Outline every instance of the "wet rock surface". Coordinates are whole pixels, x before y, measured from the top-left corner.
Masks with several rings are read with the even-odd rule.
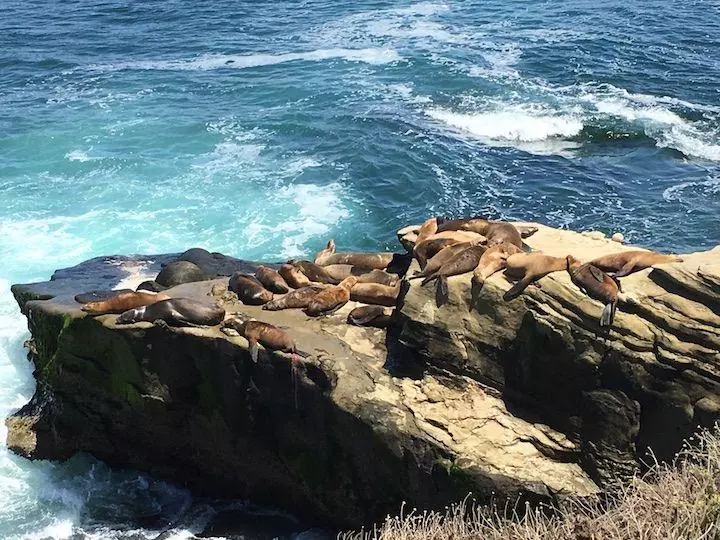
[[[325,524],[352,528],[397,512],[403,500],[417,507],[438,507],[463,498],[471,490],[477,499],[521,496],[533,501],[593,493],[615,476],[633,473],[646,446],[662,457],[672,455],[697,425],[708,425],[720,416],[720,249],[686,256],[685,262],[649,269],[623,279],[623,294],[614,325],[607,334],[597,326],[601,305],[582,294],[563,272],[550,274],[511,303],[501,299],[511,285],[500,273],[488,279],[481,290],[473,290],[469,274],[448,278],[449,303],[436,307],[433,287],[405,281],[394,326],[387,330],[346,325],[347,314],[360,304],[352,301],[331,316],[313,319],[298,310],[272,312],[238,303],[234,295],[224,293],[231,270],[252,271],[256,264],[191,249],[189,257],[211,278],[166,289],[167,295],[221,303],[228,314],[242,313],[286,329],[305,356],[296,371],[288,355],[262,351],[257,365],[251,361],[246,338],[226,335],[217,328],[170,328],[145,322],[116,326],[116,315],[86,316],[72,297],[83,291],[133,287],[155,276],[179,255],[98,258],[58,272],[46,283],[12,286],[33,335],[30,349],[39,388],[30,403],[7,419],[9,448],[32,459],[65,459],[82,450],[115,465],[132,467],[183,483],[202,494],[243,498],[280,507]],[[542,227],[526,243],[555,256],[570,254],[587,259],[626,248],[618,243]]]

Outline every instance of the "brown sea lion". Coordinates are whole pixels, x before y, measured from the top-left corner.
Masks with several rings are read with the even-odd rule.
[[[133,289],[122,289],[118,290],[95,290],[77,294],[73,299],[78,303],[83,304],[105,300],[123,293],[133,292]]]
[[[342,280],[336,279],[325,270],[324,267],[309,261],[293,259],[287,262],[300,271],[312,282],[336,285]]]
[[[444,231],[436,233],[426,238],[425,241],[429,241],[444,238],[454,240],[458,243],[465,242],[478,241],[481,243],[486,241],[486,239],[483,235],[470,231],[456,231],[452,230],[450,231]]]
[[[399,278],[398,274],[393,274],[383,270],[379,270],[375,269],[371,270],[350,265],[344,264],[339,264],[335,265],[330,265],[323,267],[327,273],[340,282],[347,277],[353,275],[358,277],[358,283],[378,283],[384,285],[393,286],[398,282]]]
[[[305,311],[310,316],[316,316],[325,313],[332,313],[347,303],[350,299],[350,291],[357,283],[358,279],[354,275],[344,279],[340,284],[328,287],[316,294],[309,303]]]
[[[437,217],[432,217],[425,221],[421,226],[417,233],[415,241],[415,245],[421,243],[434,234],[438,231],[438,221]]]
[[[278,272],[290,287],[297,289],[308,286],[310,284],[310,280],[297,268],[288,264],[284,264],[279,267]]]
[[[439,251],[448,246],[458,243],[456,240],[448,238],[437,238],[430,240],[426,240],[418,244],[416,244],[413,250],[413,255],[418,262],[421,270],[425,268],[427,261],[439,252]]]
[[[149,305],[159,301],[171,298],[165,294],[145,291],[139,291],[137,292],[124,292],[100,301],[92,302],[84,304],[81,309],[85,312],[94,315],[114,313],[122,313],[131,309]]]
[[[172,326],[213,326],[221,323],[225,316],[225,309],[214,305],[209,305],[193,299],[185,298],[172,298],[153,303],[149,305],[126,311],[116,318],[116,324],[128,324],[143,321],[153,322],[161,320]]]
[[[243,304],[252,305],[262,305],[272,300],[273,296],[272,292],[265,289],[261,282],[254,276],[240,272],[236,272],[229,278],[228,289],[236,294],[238,298]]]
[[[252,360],[257,363],[258,355],[258,344],[260,344],[266,349],[274,351],[279,351],[294,354],[298,352],[294,341],[287,332],[278,327],[271,324],[253,319],[244,320],[234,317],[224,322],[223,326],[232,328],[248,340]]]
[[[265,288],[274,293],[282,294],[289,292],[290,288],[278,271],[269,267],[260,264],[255,271],[255,276]]]
[[[311,285],[294,290],[263,305],[261,309],[273,311],[285,309],[302,308],[306,308],[311,300],[316,296],[316,294],[326,288],[327,286],[320,284],[311,284]]]
[[[447,282],[447,277],[462,274],[473,271],[478,265],[482,256],[486,250],[485,245],[473,245],[455,255],[444,263],[438,270],[424,278],[421,284],[422,286],[433,280],[438,279],[436,291],[436,304],[440,306],[444,305],[448,300],[449,292]]]
[[[619,288],[616,281],[592,263],[587,263],[583,264],[572,256],[570,254],[566,259],[566,267],[572,281],[591,298],[603,302],[605,305],[600,320],[600,327],[608,327],[612,325],[614,319],[618,297]]]
[[[550,273],[565,270],[567,267],[567,261],[565,257],[555,257],[536,252],[534,253],[519,253],[513,254],[507,257],[505,275],[519,280],[506,292],[503,297],[506,301],[511,300],[519,296],[531,283],[540,279]]]
[[[605,272],[613,272],[616,278],[622,277],[630,274],[634,272],[640,271],[655,265],[676,262],[684,262],[681,256],[670,254],[663,254],[650,251],[636,250],[620,252],[599,257],[590,262],[590,263]]]
[[[314,263],[321,266],[325,266],[333,264],[348,264],[364,268],[384,270],[392,262],[395,255],[389,252],[368,253],[360,252],[350,252],[336,253],[334,241],[330,240],[325,249],[317,253]]]
[[[411,279],[423,278],[433,274],[446,262],[459,253],[474,245],[481,245],[473,242],[462,242],[460,243],[453,244],[442,249],[431,258],[427,262],[423,269],[408,278]]]
[[[475,218],[463,219],[441,222],[438,226],[438,232],[453,230],[471,231],[486,237],[488,246],[501,243],[508,243],[516,246],[522,248],[523,246],[521,234],[515,226],[510,223],[502,221],[491,221],[480,217]]]
[[[367,304],[386,306],[395,306],[397,303],[397,299],[400,292],[400,282],[393,286],[387,286],[375,283],[358,283],[352,287],[350,294],[350,300],[361,302]]]
[[[378,328],[385,328],[390,325],[394,309],[389,307],[385,307],[374,305],[369,306],[361,306],[354,309],[348,314],[347,323],[356,326],[368,326]]]
[[[484,284],[485,280],[493,274],[505,268],[507,259],[510,255],[522,253],[522,250],[513,244],[500,243],[487,248],[473,273],[472,282],[481,289]]]

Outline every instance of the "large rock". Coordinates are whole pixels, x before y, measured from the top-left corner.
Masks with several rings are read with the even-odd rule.
[[[300,349],[309,355],[295,383],[287,356],[263,357],[253,365],[244,338],[226,336],[218,328],[169,329],[143,322],[130,326],[115,326],[115,315],[87,317],[71,297],[84,289],[86,278],[94,288],[150,278],[137,271],[135,259],[95,259],[45,284],[13,286],[33,336],[31,358],[35,361],[39,389],[30,403],[8,419],[8,445],[14,451],[34,459],[65,459],[76,452],[87,451],[113,465],[136,468],[185,483],[200,493],[248,498],[341,526],[357,526],[396,511],[404,500],[418,506],[437,507],[464,497],[471,490],[480,498],[520,495],[542,501],[563,494],[590,494],[598,489],[580,465],[580,447],[556,429],[513,416],[499,395],[469,377],[423,374],[404,376],[387,367],[386,343],[395,344],[382,330],[359,328],[344,324],[352,303],[330,318],[310,319],[299,311],[265,312],[258,308],[227,303],[228,312],[241,311],[289,329]],[[209,300],[213,285],[227,283],[227,278],[184,284],[168,291],[172,295]]]
[[[309,319],[301,311],[265,312],[256,307],[225,303],[227,312],[239,311],[287,328],[307,357],[295,378],[286,355],[262,356],[257,365],[252,362],[244,338],[226,336],[216,328],[170,329],[145,323],[116,327],[114,315],[87,317],[71,297],[83,290],[130,286],[155,275],[170,258],[100,258],[57,274],[50,282],[12,287],[33,335],[30,352],[37,368],[38,390],[31,402],[8,419],[8,447],[30,458],[64,459],[79,451],[87,451],[114,465],[132,467],[181,482],[204,494],[249,498],[343,527],[355,527],[397,512],[403,500],[418,507],[438,507],[463,498],[469,490],[479,499],[521,496],[543,502],[565,494],[586,495],[618,476],[633,473],[645,448],[651,446],[659,456],[670,456],[695,426],[712,424],[720,414],[718,366],[720,338],[718,265],[720,250],[688,256],[685,263],[648,270],[623,279],[624,298],[610,334],[601,334],[597,321],[602,307],[579,292],[565,272],[553,273],[512,303],[501,297],[510,286],[500,274],[490,278],[481,290],[471,290],[470,275],[449,278],[450,303],[437,309],[432,288],[406,283],[396,328],[389,331],[351,327],[343,322],[353,302],[329,318]],[[553,254],[588,258],[625,247],[609,241],[542,227],[527,243]],[[221,278],[176,286],[168,294],[214,301],[211,288],[228,280]]]
[[[684,262],[664,265],[622,278],[622,294],[614,324],[608,334],[600,329],[598,321],[603,305],[585,296],[570,280],[567,272],[552,273],[513,302],[502,301],[502,295],[512,286],[501,273],[493,275],[480,290],[473,289],[469,275],[449,278],[450,302],[439,309],[434,303],[434,288],[411,280],[401,311],[402,328],[399,339],[408,347],[421,352],[428,364],[439,371],[467,377],[497,389],[516,415],[530,419],[538,419],[572,436],[583,447],[583,466],[599,483],[632,472],[648,447],[661,459],[669,459],[699,426],[710,427],[720,416],[720,246],[710,251],[684,255]],[[571,254],[583,260],[632,248],[607,240],[537,225],[540,231],[525,241],[533,248],[555,256]]]

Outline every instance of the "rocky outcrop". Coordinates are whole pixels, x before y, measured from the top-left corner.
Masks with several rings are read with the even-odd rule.
[[[86,290],[130,286],[157,275],[159,264],[175,257],[120,257],[96,259],[56,274],[50,282],[12,287],[33,334],[30,350],[39,387],[31,402],[8,419],[8,447],[30,458],[63,459],[83,450],[114,465],[132,467],[181,482],[201,493],[247,498],[343,527],[356,527],[397,511],[404,500],[417,507],[437,507],[462,498],[470,491],[479,499],[520,496],[543,501],[567,494],[588,495],[617,473],[633,471],[642,448],[649,446],[669,455],[695,425],[712,423],[720,412],[717,371],[720,324],[718,316],[720,250],[689,256],[685,263],[645,271],[622,280],[625,296],[610,334],[600,334],[597,322],[601,307],[580,293],[564,272],[550,275],[512,303],[500,298],[510,285],[497,274],[480,290],[471,290],[469,275],[449,278],[450,302],[439,309],[434,304],[434,288],[406,282],[396,327],[388,331],[347,326],[344,318],[356,304],[352,302],[330,317],[310,319],[298,311],[269,312],[222,297],[227,312],[239,311],[288,329],[306,358],[295,375],[288,356],[264,354],[253,364],[245,338],[227,336],[215,328],[170,328],[144,323],[118,327],[113,314],[92,318],[81,312],[72,295]],[[558,256],[565,250],[583,259],[619,247],[564,231],[543,228],[526,242]],[[168,295],[214,301],[213,287],[228,281],[222,277],[169,288]]]
[[[411,281],[402,307],[400,341],[410,348],[421,352],[427,363],[437,370],[470,378],[498,390],[515,415],[531,420],[538,419],[565,433],[575,433],[581,448],[583,468],[600,484],[633,471],[648,448],[660,459],[669,459],[699,426],[711,426],[720,415],[720,246],[710,251],[684,255],[684,261],[642,271],[623,278],[621,299],[615,321],[609,332],[600,329],[598,320],[603,306],[587,297],[571,283],[567,272],[552,273],[515,300],[505,303],[501,297],[512,285],[501,273],[493,275],[479,291],[466,275],[449,278],[450,302],[441,308],[435,307],[434,288]],[[540,231],[524,241],[533,248],[555,256],[573,255],[584,260],[630,248],[597,236],[591,237],[538,225]]]

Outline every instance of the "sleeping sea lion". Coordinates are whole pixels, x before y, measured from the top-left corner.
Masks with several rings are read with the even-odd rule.
[[[123,292],[114,296],[99,301],[87,303],[82,306],[82,311],[93,315],[97,315],[113,313],[122,313],[131,309],[149,305],[159,301],[171,298],[164,294],[145,291],[132,292]]]
[[[502,221],[491,221],[481,217],[476,218],[453,220],[440,223],[438,226],[438,232],[453,230],[471,231],[486,237],[488,246],[501,243],[509,243],[521,248],[523,247],[522,238],[520,233],[516,227],[510,223]]]
[[[485,236],[471,231],[457,230],[446,231],[438,232],[426,238],[424,241],[427,241],[446,238],[453,240],[457,243],[476,241],[480,243],[486,242]]]
[[[143,321],[153,322],[161,320],[172,326],[213,326],[221,323],[225,316],[225,309],[213,305],[209,305],[190,298],[171,298],[153,303],[149,305],[126,311],[116,318],[116,324],[128,324]]]
[[[310,316],[316,316],[325,313],[332,313],[347,303],[350,299],[350,290],[357,284],[358,278],[353,276],[344,279],[340,284],[328,287],[316,294],[309,303],[305,311]]]
[[[228,289],[236,294],[238,298],[243,304],[252,305],[261,305],[273,300],[273,294],[265,288],[259,280],[250,274],[245,274],[241,272],[236,272],[230,278],[228,285]]]
[[[297,308],[306,308],[311,300],[316,296],[316,294],[326,288],[327,286],[319,284],[311,284],[311,285],[297,289],[286,294],[267,303],[262,306],[262,310],[269,310],[273,311],[277,310]]]
[[[269,267],[260,264],[255,271],[255,276],[262,285],[271,292],[280,294],[287,293],[290,289],[288,285],[278,271]]]
[[[387,252],[370,253],[358,252],[351,252],[335,253],[335,242],[332,239],[328,241],[326,248],[317,253],[314,263],[322,266],[326,266],[332,264],[349,264],[360,267],[371,269],[377,269],[382,270],[388,267],[393,260],[395,254]]]
[[[658,264],[677,262],[684,262],[681,256],[670,254],[663,254],[651,251],[635,250],[631,250],[602,256],[595,259],[589,263],[606,272],[613,272],[616,278],[622,277]]]
[[[507,259],[510,255],[522,253],[522,250],[513,244],[500,243],[487,248],[473,273],[472,283],[480,289],[483,287],[485,280],[493,274],[505,268]]]
[[[76,295],[73,299],[78,303],[83,304],[105,300],[123,293],[133,292],[132,289],[121,289],[119,290],[96,290],[90,291]]]
[[[435,255],[441,250],[446,247],[458,243],[456,240],[449,238],[434,238],[436,239],[426,240],[420,243],[416,244],[413,250],[413,255],[418,262],[421,270],[425,268],[427,261]]]
[[[618,297],[619,288],[616,281],[591,263],[587,263],[583,264],[572,256],[568,255],[566,259],[566,267],[572,281],[591,298],[602,302],[606,305],[601,315],[600,322],[600,327],[608,327],[612,325],[614,319]]]
[[[534,253],[519,253],[513,254],[507,257],[505,274],[509,277],[514,278],[519,280],[505,293],[503,297],[506,301],[511,300],[519,296],[532,282],[540,279],[550,273],[565,270],[567,266],[567,260],[563,257],[555,257],[536,252]]]
[[[336,285],[341,281],[336,279],[332,276],[321,266],[312,262],[303,260],[296,260],[294,259],[287,262],[300,271],[312,282]]]
[[[386,306],[395,306],[397,303],[397,299],[400,292],[400,282],[393,286],[387,286],[375,283],[358,283],[352,287],[350,294],[350,300],[361,302],[367,304]]]
[[[425,221],[418,231],[416,235],[415,242],[415,246],[420,243],[421,243],[434,234],[438,231],[438,221],[437,217],[432,217]]]
[[[297,349],[294,341],[287,332],[278,327],[271,324],[253,319],[244,320],[234,317],[225,321],[223,326],[232,328],[248,340],[252,360],[257,363],[258,355],[258,344],[261,344],[265,349],[293,354],[297,354]]]
[[[436,291],[436,304],[440,306],[444,305],[448,300],[449,292],[447,282],[447,277],[462,274],[473,271],[478,265],[482,256],[486,250],[485,245],[473,245],[458,253],[448,260],[437,270],[423,279],[421,285],[424,285],[433,280],[438,279]]]
[[[173,287],[181,284],[206,280],[209,277],[203,272],[199,266],[191,262],[182,260],[167,263],[155,279],[157,283],[165,287]]]
[[[378,328],[385,328],[389,326],[394,312],[394,308],[372,305],[374,306],[361,306],[354,309],[348,314],[347,323],[356,326],[368,326]]]
[[[284,264],[279,267],[278,272],[290,287],[297,289],[308,286],[310,284],[310,280],[297,268],[289,264]]]
[[[434,273],[447,261],[459,253],[474,245],[481,245],[473,242],[464,242],[453,244],[442,249],[431,258],[427,262],[423,269],[409,277],[409,279],[415,279],[428,276]]]
[[[383,270],[374,269],[370,270],[346,264],[337,264],[322,267],[327,273],[339,282],[352,275],[358,277],[358,283],[378,283],[384,285],[393,286],[398,282],[399,278],[398,274],[393,274]]]

